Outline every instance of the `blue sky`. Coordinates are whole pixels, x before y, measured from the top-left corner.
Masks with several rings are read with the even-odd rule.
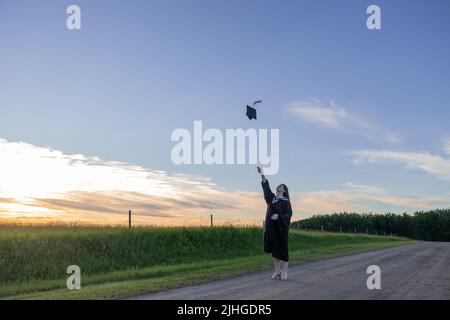
[[[450,205],[450,152],[445,152],[450,134],[449,118],[450,84],[450,4],[446,1],[174,1],[34,1],[0,0],[0,138],[8,143],[19,142],[38,147],[47,146],[66,155],[80,154],[166,172],[208,178],[217,188],[233,193],[260,193],[259,179],[253,166],[174,166],[170,159],[172,131],[178,128],[192,129],[194,120],[202,120],[205,128],[280,128],[280,172],[270,180],[286,183],[297,197],[296,207],[300,217],[332,209],[319,206],[324,201],[335,205],[336,210],[385,211],[402,212]],[[79,5],[82,13],[82,30],[70,31],[65,26],[67,7],[70,3]],[[371,4],[379,4],[382,14],[382,29],[371,31],[366,28],[366,8]],[[258,108],[258,121],[250,121],[244,116],[244,106],[255,99],[265,100]],[[5,182],[0,182],[0,191],[10,189]]]

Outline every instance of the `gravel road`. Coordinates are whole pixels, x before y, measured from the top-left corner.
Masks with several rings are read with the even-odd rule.
[[[271,270],[255,272],[247,275],[210,282],[136,297],[135,299],[176,299],[180,300],[219,299],[244,300],[249,299],[292,299],[296,300],[321,299],[450,299],[450,243],[422,242],[420,243],[371,251],[358,254],[289,266],[289,281],[276,281],[270,280]],[[378,265],[381,270],[381,290],[368,290],[366,282],[370,275],[365,272],[369,265]]]

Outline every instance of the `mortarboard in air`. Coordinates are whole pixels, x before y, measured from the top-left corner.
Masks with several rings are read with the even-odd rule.
[[[250,120],[255,119],[256,121],[257,117],[257,113],[256,110],[255,105],[262,102],[261,100],[258,100],[254,102],[252,107],[248,105],[247,104],[246,114],[249,119]]]
[[[247,109],[246,114],[249,119],[250,120],[255,119],[256,121],[257,117],[256,109],[247,105]]]

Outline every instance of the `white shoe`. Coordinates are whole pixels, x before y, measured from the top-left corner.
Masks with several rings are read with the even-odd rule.
[[[281,273],[281,277],[280,275],[281,280],[288,280],[288,262],[281,261],[280,265]]]
[[[271,280],[276,280],[281,278],[281,273],[278,273],[276,272],[272,275]]]
[[[274,266],[275,270],[274,273],[271,278],[273,280],[280,279],[281,275],[280,262],[281,261],[275,258],[274,259]]]

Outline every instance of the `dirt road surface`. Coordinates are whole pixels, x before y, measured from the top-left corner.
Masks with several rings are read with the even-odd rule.
[[[333,299],[450,299],[450,243],[442,243],[422,242],[420,243],[372,251],[329,259],[290,266],[289,271],[289,281],[269,280],[273,270],[261,271],[237,277],[214,281],[207,283],[179,288],[157,293],[139,296],[133,299],[176,299],[180,300],[223,299],[239,300],[256,299],[310,300]],[[370,274],[365,273],[369,265],[378,265],[381,270],[381,290],[368,290],[367,285],[367,280]]]

